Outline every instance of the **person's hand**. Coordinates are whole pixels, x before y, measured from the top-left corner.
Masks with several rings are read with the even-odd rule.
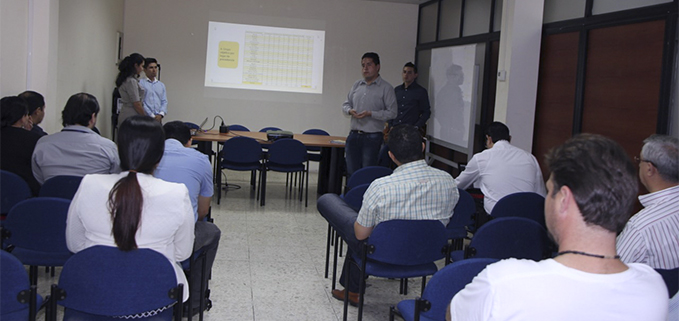
[[[29,131],[31,131],[33,127],[33,122],[31,118],[30,119],[30,115],[26,121],[25,121],[23,126],[21,127]]]
[[[354,118],[360,119],[371,116],[371,112],[369,111],[364,111],[360,113],[357,113],[353,110],[350,111],[350,112]]]
[[[385,125],[385,127],[382,132],[383,132],[383,136],[384,136],[383,138],[385,142],[387,141],[389,132],[390,132],[391,129],[392,128],[387,125],[386,127]]]
[[[156,121],[159,121],[157,122],[162,123],[163,116],[158,114],[157,113],[154,117]]]

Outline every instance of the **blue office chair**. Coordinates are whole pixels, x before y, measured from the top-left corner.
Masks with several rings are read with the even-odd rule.
[[[261,129],[260,128],[259,132],[276,131],[280,131],[283,129],[276,127],[265,127]]]
[[[406,321],[445,321],[446,309],[454,296],[468,284],[488,265],[497,262],[497,259],[485,258],[473,258],[453,263],[446,266],[433,275],[431,279],[427,284],[421,297],[413,300],[404,300],[398,303],[396,310],[393,305],[390,308],[390,321],[394,321],[394,315],[398,315]]]
[[[207,259],[206,252],[201,249],[195,252],[187,259],[181,262],[182,268],[184,271],[188,280],[191,280],[192,274],[195,273],[200,273],[201,287],[200,293],[202,294],[200,298],[199,317],[199,321],[203,321],[204,315],[204,310],[208,310],[212,307],[212,303],[209,297],[210,292],[207,284],[209,273],[207,270]],[[193,309],[192,302],[193,301],[190,297],[186,304],[189,312],[187,316],[188,321],[192,320]],[[197,270],[196,265],[198,261],[202,261],[201,270]]]
[[[25,265],[30,265],[30,277],[31,285],[37,285],[37,266],[62,266],[73,255],[67,248],[65,235],[67,214],[70,204],[70,200],[48,197],[39,197],[22,201],[13,207],[6,219],[3,227],[4,241],[11,253]]]
[[[669,298],[672,298],[679,290],[679,268],[672,269],[655,269],[663,278],[668,289]]]
[[[451,260],[456,261],[473,257],[503,259],[510,258],[529,259],[537,261],[551,256],[551,242],[545,229],[536,222],[529,219],[517,217],[506,217],[492,220],[482,226],[474,235],[469,245],[462,251],[455,251],[451,253]]]
[[[9,212],[12,207],[18,203],[33,196],[30,188],[26,181],[17,174],[4,170],[0,170],[0,215],[4,218]]]
[[[381,166],[368,166],[355,171],[352,175],[347,182],[347,190],[359,185],[370,183],[376,179],[393,174],[393,170],[389,168]]]
[[[221,179],[221,169],[226,169],[238,171],[251,171],[251,184],[253,191],[256,187],[255,179],[256,171],[262,169],[261,159],[262,157],[262,151],[259,143],[254,139],[247,137],[234,137],[224,142],[224,146],[220,153],[220,173],[217,173],[218,197],[218,204],[220,203],[221,195],[221,188],[222,184]]]
[[[447,226],[448,238],[452,240],[452,246],[451,250],[462,250],[463,241],[467,236],[467,227],[474,224],[473,216],[476,210],[475,202],[471,195],[465,190],[458,188],[459,196],[458,202],[455,207],[451,218]]]
[[[348,205],[357,212],[359,212],[361,208],[364,194],[370,185],[370,183],[365,183],[367,184],[362,184],[354,187],[350,191],[345,194],[341,196]]]
[[[321,152],[320,154],[321,149],[322,148],[318,147],[309,146],[308,148],[307,146],[308,156],[309,160],[319,162],[321,159]],[[318,135],[329,136],[330,134],[324,130],[320,129],[307,129],[309,130],[305,130],[302,134],[313,135]]]
[[[56,320],[56,304],[64,306],[64,320],[119,320],[121,316],[142,315],[141,319],[172,320],[174,306],[174,320],[181,320],[182,310],[183,284],[178,284],[172,263],[163,255],[151,249],[137,249],[130,251],[122,251],[117,248],[98,245],[86,249],[75,254],[63,267],[58,285],[52,285],[50,305],[50,320]]]
[[[362,320],[362,316],[365,291],[365,280],[368,275],[387,278],[402,279],[401,286],[401,293],[406,293],[407,281],[403,282],[406,278],[422,277],[422,289],[424,290],[426,282],[426,276],[436,273],[438,269],[434,262],[445,257],[448,252],[448,245],[445,227],[437,220],[393,220],[379,223],[374,229],[369,237],[364,243],[361,255],[352,254],[351,258],[352,264],[359,266],[361,273],[359,284],[359,293],[364,293],[359,296],[358,313],[358,321]],[[349,291],[345,291],[344,310],[344,321],[347,317]]]
[[[39,197],[54,197],[67,199],[72,200],[76,193],[83,178],[79,176],[59,175],[61,176],[55,176],[47,180],[43,185],[39,193]]]
[[[0,319],[5,320],[26,320],[35,321],[37,311],[41,306],[43,300],[41,296],[37,294],[37,287],[30,285],[28,276],[22,263],[15,257],[11,254],[5,251],[0,251]]]
[[[545,198],[538,194],[530,192],[520,192],[511,194],[504,197],[497,202],[490,213],[491,218],[512,217],[524,217],[538,222],[542,227],[546,229],[546,226],[544,212],[544,206]]]
[[[335,246],[334,257],[334,261],[332,283],[332,289],[336,288],[337,259],[342,250],[342,245],[338,236],[330,224],[328,224],[328,230],[326,248],[325,275],[327,279],[329,271],[330,247]],[[349,207],[358,213],[362,205],[363,196],[370,185],[369,183],[367,184],[363,184],[355,187],[345,194],[340,196]]]
[[[308,204],[308,162],[306,148],[300,141],[293,139],[279,139],[270,145],[267,159],[265,160],[263,168],[260,174],[261,181],[260,185],[261,197],[261,206],[265,206],[267,172],[272,171],[290,173],[299,172],[302,176],[299,191],[299,200],[302,201],[302,193],[306,184],[305,208]]]
[[[234,124],[227,126],[230,132],[231,131],[245,131],[249,132],[250,130],[246,127],[242,125]]]

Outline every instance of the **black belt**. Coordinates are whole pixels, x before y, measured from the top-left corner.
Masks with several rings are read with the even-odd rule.
[[[382,133],[380,132],[367,132],[360,130],[350,130],[350,133],[363,134],[371,134]]]

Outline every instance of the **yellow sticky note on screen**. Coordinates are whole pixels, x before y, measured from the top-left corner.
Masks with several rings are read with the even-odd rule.
[[[237,68],[238,64],[239,44],[238,42],[224,41],[220,41],[219,44],[218,67],[223,68]]]

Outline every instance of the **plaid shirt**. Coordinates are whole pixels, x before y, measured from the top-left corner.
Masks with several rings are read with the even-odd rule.
[[[401,165],[391,175],[375,180],[370,186],[365,193],[362,206],[357,218],[357,222],[364,227],[373,227],[384,221],[399,219],[410,220],[440,220],[445,226],[448,222],[459,197],[455,181],[449,173],[428,166],[424,160],[419,160]]]

